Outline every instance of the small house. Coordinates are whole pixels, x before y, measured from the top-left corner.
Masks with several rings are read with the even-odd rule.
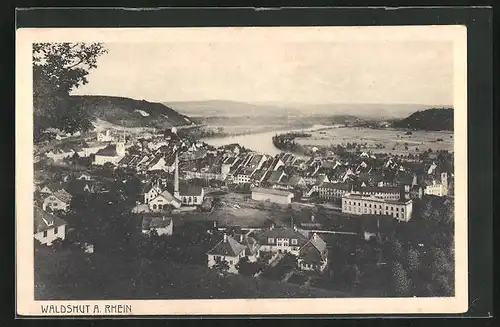
[[[241,258],[245,257],[246,253],[246,249],[245,245],[241,244],[231,237],[224,233],[223,239],[212,248],[211,250],[207,252],[208,262],[208,268],[212,268],[216,267],[223,261],[227,262],[228,268],[228,272],[237,274],[238,272],[236,266]]]
[[[42,244],[48,245],[50,246],[55,240],[59,239],[63,240],[65,239],[67,223],[63,220],[54,215],[47,212],[37,207],[34,207],[34,238]]]
[[[326,243],[320,236],[314,233],[309,241],[304,245],[300,249],[297,262],[300,269],[304,270],[317,271],[323,272],[327,266],[328,260],[328,252],[327,248]]]
[[[149,235],[153,230],[159,235],[165,235],[169,236],[173,234],[173,220],[171,217],[159,216],[144,216],[142,222],[142,233]]]

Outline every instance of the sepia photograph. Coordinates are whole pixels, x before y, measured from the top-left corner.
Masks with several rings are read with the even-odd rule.
[[[464,26],[381,26],[373,27],[265,27],[101,29],[20,29],[17,33],[17,87],[17,122],[25,127],[17,147],[18,168],[17,187],[24,199],[17,201],[18,299],[18,305],[29,315],[103,315],[229,313],[297,313],[458,312],[467,311],[467,183],[466,30]]]

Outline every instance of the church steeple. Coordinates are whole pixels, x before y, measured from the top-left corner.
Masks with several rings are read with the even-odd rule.
[[[178,199],[180,199],[179,184],[179,169],[178,158],[178,154],[176,151],[175,156],[175,163],[174,182],[174,197]]]

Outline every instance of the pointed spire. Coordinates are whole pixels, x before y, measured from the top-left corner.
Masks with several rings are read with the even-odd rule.
[[[175,155],[175,163],[174,182],[174,195],[175,197],[179,197],[179,177],[178,152],[176,152]]]

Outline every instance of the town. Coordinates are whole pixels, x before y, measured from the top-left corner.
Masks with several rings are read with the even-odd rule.
[[[85,133],[66,134],[55,131],[50,138],[35,147],[34,232],[35,246],[93,255],[100,253],[167,259],[180,264],[201,266],[216,272],[222,277],[236,275],[298,285],[305,288],[333,290],[343,294],[362,296],[412,295],[427,296],[438,294],[450,295],[453,289],[443,277],[435,287],[435,278],[422,279],[423,286],[410,285],[409,276],[417,271],[421,261],[446,260],[436,244],[443,244],[442,236],[437,237],[438,229],[451,229],[445,222],[453,219],[453,154],[446,151],[421,151],[416,155],[394,155],[353,148],[333,153],[305,156],[284,151],[276,156],[255,152],[236,143],[215,147],[189,136],[189,130],[172,127],[163,131],[153,130],[133,132],[123,129],[109,129]],[[429,274],[443,273],[441,262],[437,273],[432,267]],[[393,294],[387,285],[396,283]]]

